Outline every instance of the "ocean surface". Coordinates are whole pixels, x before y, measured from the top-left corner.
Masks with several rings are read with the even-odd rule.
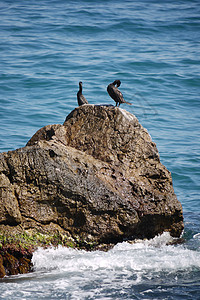
[[[87,252],[64,248],[44,250],[40,249],[33,255],[34,273],[8,277],[0,280],[0,299],[162,299],[200,299],[200,116],[200,0],[148,0],[136,1],[120,0],[98,1],[30,0],[0,1],[0,152],[8,151],[23,147],[35,132],[45,125],[63,123],[66,117],[77,105],[76,95],[79,81],[83,81],[83,93],[90,104],[115,104],[106,91],[107,85],[117,79],[122,81],[120,88],[126,100],[133,103],[132,107],[125,104],[120,106],[136,115],[142,125],[148,130],[160,153],[161,162],[171,171],[175,192],[183,207],[185,224],[184,236],[185,244],[167,247],[168,233],[148,241],[139,241],[135,244],[121,243],[108,252]]]

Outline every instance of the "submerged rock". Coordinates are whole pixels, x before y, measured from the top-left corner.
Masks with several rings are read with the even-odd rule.
[[[105,106],[83,105],[72,111],[67,117],[63,125],[49,125],[41,129],[31,138],[26,147],[0,154],[0,230],[12,232],[14,227],[17,232],[30,231],[39,232],[50,235],[57,233],[73,243],[74,247],[93,248],[101,248],[103,244],[110,245],[125,240],[133,240],[137,238],[151,238],[165,231],[169,231],[172,236],[179,237],[183,229],[183,218],[181,204],[177,199],[173,189],[171,174],[160,162],[158,151],[146,129],[144,129],[135,116],[123,109],[111,106]]]

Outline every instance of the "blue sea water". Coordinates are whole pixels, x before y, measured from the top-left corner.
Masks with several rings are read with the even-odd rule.
[[[123,105],[123,107],[136,115],[143,126],[147,128],[160,153],[161,162],[171,171],[176,195],[183,206],[185,225],[184,237],[186,241],[183,245],[173,246],[165,246],[169,238],[166,234],[147,242],[141,241],[133,245],[123,242],[107,253],[98,252],[90,253],[63,248],[45,250],[39,249],[34,255],[33,260],[35,272],[27,275],[11,276],[0,281],[0,299],[200,299],[200,116],[200,0],[144,0],[140,1],[118,0],[98,1],[32,0],[0,1],[0,152],[12,150],[23,146],[38,129],[49,124],[62,124],[67,116],[77,105],[76,95],[79,81],[83,81],[83,92],[89,103],[96,104],[115,104],[106,91],[107,85],[115,79],[120,79],[122,83],[120,88],[126,100],[133,103],[133,106]]]

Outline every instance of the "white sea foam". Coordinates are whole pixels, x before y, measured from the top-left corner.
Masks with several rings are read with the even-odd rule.
[[[198,233],[194,235],[193,238],[196,239],[200,239],[200,233]]]
[[[111,250],[107,252],[96,251],[94,252],[88,252],[81,250],[77,250],[69,248],[59,247],[56,249],[52,248],[44,250],[45,249],[38,249],[33,256],[33,262],[35,271],[42,271],[49,272],[52,270],[56,270],[60,272],[69,272],[69,274],[76,274],[77,277],[80,272],[88,273],[93,272],[101,273],[109,271],[113,273],[120,274],[120,272],[130,274],[128,273],[137,274],[137,272],[141,272],[145,274],[148,272],[152,273],[157,272],[174,272],[181,270],[196,268],[200,268],[200,253],[186,248],[182,245],[176,246],[168,246],[165,244],[169,241],[170,237],[168,233],[164,233],[163,235],[155,237],[154,239],[145,241],[138,241],[137,243],[131,244],[127,242],[119,243]]]
[[[40,293],[45,293],[45,299],[49,299],[50,295],[62,299],[66,293],[70,295],[70,299],[98,299],[109,299],[108,294],[115,294],[117,299],[123,299],[123,295],[132,294],[133,290],[142,285],[148,287],[139,295],[143,295],[151,293],[149,287],[153,288],[158,285],[163,284],[163,289],[167,280],[175,284],[182,279],[187,281],[187,275],[190,279],[191,272],[200,272],[200,252],[186,248],[184,245],[170,246],[166,245],[171,238],[167,232],[151,240],[139,241],[133,244],[126,242],[117,244],[114,248],[107,252],[98,251],[90,252],[63,247],[44,249],[40,248],[34,253],[32,261],[33,261],[35,272],[26,276],[33,281],[28,288],[24,288],[24,292],[33,291],[35,298],[40,297]],[[35,290],[35,280],[40,282],[37,286],[37,293]],[[101,294],[101,298],[97,297]]]

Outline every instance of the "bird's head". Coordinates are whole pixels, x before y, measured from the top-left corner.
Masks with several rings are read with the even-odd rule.
[[[118,88],[121,84],[121,81],[120,80],[116,80],[112,83],[115,85],[117,85]]]

